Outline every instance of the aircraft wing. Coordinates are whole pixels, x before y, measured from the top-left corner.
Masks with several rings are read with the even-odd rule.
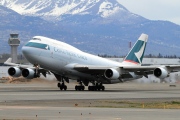
[[[172,71],[174,70],[177,71],[175,70],[180,70],[180,65],[158,65],[154,66],[155,65],[151,66],[124,66],[123,69],[133,72],[134,72],[138,70],[142,70],[140,71],[144,70],[142,71],[149,70],[153,70],[159,67],[165,67]]]
[[[142,75],[146,77],[149,77],[146,75],[153,74],[155,69],[157,68],[161,68],[165,69],[169,72],[176,72],[180,70],[180,65],[164,65],[148,66],[121,66],[115,67],[117,66],[112,67],[108,66],[102,66],[86,65],[80,65],[78,64],[74,66],[74,69],[80,72],[86,73],[89,74],[104,74],[104,72],[108,69],[112,69],[110,68],[116,69],[120,69],[124,72],[120,74],[124,75],[122,74],[127,74],[129,72],[133,72],[137,75]]]
[[[37,67],[36,67],[31,64],[26,65],[24,64],[20,64],[12,63],[12,58],[8,58],[4,63],[5,65],[17,67],[21,69],[21,70],[24,69],[28,68],[31,69],[37,69]],[[40,68],[38,66],[38,70],[40,74],[41,72],[44,76],[45,77],[46,77],[46,73],[50,74],[50,71],[48,70],[44,70],[46,69]]]
[[[87,65],[82,65],[78,64],[74,66],[74,69],[80,72],[86,73],[89,74],[101,74],[102,73],[103,74],[105,70],[109,69],[111,67],[107,66],[101,66]]]
[[[5,65],[12,66],[16,66],[22,68],[36,68],[32,66],[34,65],[30,65],[20,64],[12,63],[12,58],[8,58],[4,63]]]

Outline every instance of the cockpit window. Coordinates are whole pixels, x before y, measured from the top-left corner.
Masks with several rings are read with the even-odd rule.
[[[37,40],[41,41],[41,39],[39,38],[34,38],[31,40]]]
[[[51,50],[50,49],[49,45],[45,44],[32,42],[28,42],[25,46],[38,48],[47,50]]]

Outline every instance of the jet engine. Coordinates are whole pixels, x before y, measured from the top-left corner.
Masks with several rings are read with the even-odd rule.
[[[120,73],[115,69],[111,68],[109,69],[107,69],[104,74],[107,79],[112,79],[110,80],[114,79],[118,79],[120,77]]]
[[[10,67],[8,70],[8,74],[13,77],[20,77],[21,75],[21,69],[17,67]]]
[[[163,79],[169,76],[169,73],[167,69],[162,67],[159,67],[155,69],[154,72],[154,76],[156,76],[158,78]]]
[[[33,69],[27,68],[22,70],[22,75],[24,78],[31,79],[35,78],[35,71]]]

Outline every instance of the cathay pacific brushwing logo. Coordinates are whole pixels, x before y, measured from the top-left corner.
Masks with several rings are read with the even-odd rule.
[[[47,50],[49,50],[49,46],[48,45],[44,48]]]
[[[140,64],[141,63],[142,63],[141,57],[143,56],[146,43],[144,41],[144,43],[139,51],[134,53],[137,58]]]

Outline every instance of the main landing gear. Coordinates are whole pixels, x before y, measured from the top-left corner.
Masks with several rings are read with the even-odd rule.
[[[85,86],[84,85],[88,86],[89,92],[90,91],[104,91],[105,89],[105,88],[102,83],[103,82],[92,81],[91,84],[92,82],[92,86],[89,86],[87,85],[90,83],[88,82],[87,84],[83,82],[80,80],[76,81],[79,82],[79,85],[76,85],[75,88],[76,91],[84,91],[85,90]],[[67,90],[67,86],[65,85],[64,80],[66,80],[66,82],[70,82],[65,79],[61,77],[61,79],[60,79],[58,84],[56,85],[58,86],[60,90],[65,90],[66,91]]]
[[[77,84],[75,87],[76,92],[77,91],[84,91],[85,87],[82,83],[82,81],[80,81],[78,86]]]
[[[61,90],[65,90],[66,92],[67,88],[67,87],[64,83],[63,81],[62,83],[58,83],[57,85],[60,89]]]
[[[104,91],[105,89],[106,88],[102,85],[101,81],[100,83],[95,83],[97,84],[93,83],[93,86],[88,86],[88,90],[91,91],[100,91],[100,90]]]

